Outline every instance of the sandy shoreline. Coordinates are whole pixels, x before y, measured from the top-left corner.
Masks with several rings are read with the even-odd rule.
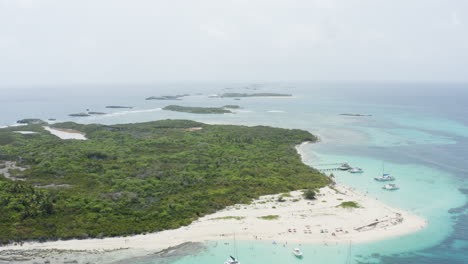
[[[56,128],[52,128],[48,126],[44,126],[43,128],[50,133],[62,139],[72,139],[83,140],[87,140],[84,133],[75,130],[69,129]]]
[[[65,250],[112,250],[125,248],[157,251],[187,242],[199,242],[232,239],[232,233],[236,235],[237,240],[255,240],[282,243],[304,243],[317,244],[340,243],[360,243],[380,240],[412,233],[422,229],[427,225],[426,220],[409,212],[388,206],[376,199],[342,185],[337,185],[333,187],[326,187],[321,189],[315,200],[304,200],[302,191],[294,191],[290,193],[263,196],[247,205],[235,205],[210,215],[205,216],[186,227],[143,235],[98,239],[74,240],[47,242],[43,243],[33,242],[28,242],[21,245],[11,245],[0,247],[0,251],[8,250],[56,249]],[[341,208],[340,203],[349,201],[356,202],[361,208]],[[277,219],[268,220],[261,218],[265,216],[272,216]],[[301,153],[300,148],[304,143],[296,148]]]
[[[235,232],[237,240],[257,240],[281,243],[347,243],[351,240],[355,243],[369,242],[398,236],[418,231],[428,225],[424,219],[408,212],[387,206],[375,199],[359,193],[345,186],[337,185],[332,189],[328,187],[322,188],[316,200],[307,200],[302,198],[302,191],[291,192],[290,196],[284,197],[284,202],[278,202],[279,194],[264,196],[248,205],[235,205],[213,214],[203,217],[186,227],[144,235],[99,239],[73,240],[38,243],[25,243],[21,246],[17,245],[3,246],[0,250],[60,249],[67,250],[110,250],[123,248],[153,250],[160,250],[187,242],[199,242],[230,239]],[[353,201],[358,203],[362,208],[344,208],[336,206],[346,201]],[[272,215],[279,216],[277,220],[266,220],[259,217]]]

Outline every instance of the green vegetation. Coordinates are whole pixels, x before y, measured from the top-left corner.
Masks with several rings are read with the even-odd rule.
[[[188,224],[200,217],[235,204],[248,203],[262,195],[288,192],[299,189],[316,189],[329,184],[329,179],[317,171],[303,164],[294,146],[304,141],[315,141],[316,137],[305,131],[284,129],[261,126],[252,127],[225,125],[211,125],[185,120],[163,120],[155,122],[121,125],[82,125],[70,122],[53,125],[59,128],[73,129],[86,133],[88,140],[62,140],[45,131],[38,125],[29,125],[20,128],[41,133],[25,135],[11,132],[12,128],[0,129],[0,159],[17,161],[18,165],[30,169],[15,172],[16,176],[28,179],[23,182],[14,182],[0,176],[0,243],[33,239],[42,240],[129,235],[175,228]],[[37,188],[36,185],[66,185],[62,188]],[[193,131],[186,130],[197,126],[204,129]]]
[[[36,125],[47,124],[46,122],[40,119],[30,118],[26,118],[28,119],[22,119],[17,121],[17,123],[22,124]]]
[[[279,215],[269,215],[265,216],[257,217],[258,219],[269,220],[275,220],[279,219]]]
[[[244,93],[225,93],[220,96],[221,97],[276,97],[293,96],[290,94],[272,93],[250,93],[252,94]]]
[[[339,205],[336,207],[349,208],[358,208],[362,207],[356,202],[352,201],[346,201],[348,202],[343,202]]]
[[[284,202],[287,200],[283,198],[287,197],[291,197],[292,195],[289,193],[285,193],[281,194],[279,197],[278,195],[277,202]]]
[[[224,217],[219,217],[208,219],[211,220],[232,220],[230,219],[237,220],[241,220],[246,218],[242,216],[226,216]]]
[[[312,200],[316,199],[316,192],[314,191],[315,190],[309,189],[305,191],[304,194],[304,198],[307,199]]]
[[[217,114],[232,113],[231,111],[226,109],[222,107],[190,107],[174,105],[171,105],[164,107],[163,110],[167,110],[181,112],[193,113],[202,114]]]

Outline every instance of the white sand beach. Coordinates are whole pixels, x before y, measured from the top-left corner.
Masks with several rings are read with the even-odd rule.
[[[13,131],[13,133],[26,134],[35,134],[39,132],[29,131]]]
[[[62,139],[72,139],[83,140],[87,140],[84,133],[75,130],[67,129],[52,128],[48,126],[44,126],[43,128],[52,134]]]
[[[282,243],[347,243],[351,240],[355,243],[374,241],[411,233],[422,229],[427,225],[426,221],[420,217],[405,211],[390,207],[375,199],[359,193],[347,187],[338,185],[333,188],[328,187],[322,188],[316,200],[307,200],[302,197],[302,191],[291,192],[290,196],[284,197],[284,202],[277,201],[280,194],[264,196],[248,205],[235,205],[213,214],[205,216],[188,226],[156,233],[126,237],[48,242],[44,243],[25,243],[21,246],[17,245],[2,247],[1,250],[14,249],[54,249],[77,250],[107,250],[123,248],[151,250],[160,250],[186,242],[198,242],[231,239],[234,232],[238,240],[258,240]],[[337,206],[346,201],[352,201],[358,203],[361,208],[344,208]],[[262,219],[263,216],[278,216],[277,219],[270,220]]]

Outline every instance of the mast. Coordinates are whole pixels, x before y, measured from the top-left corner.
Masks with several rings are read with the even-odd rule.
[[[352,255],[351,250],[352,242],[350,239],[349,244],[347,257],[346,264],[351,264],[352,262]]]
[[[235,255],[237,259],[239,258],[237,248],[236,240],[235,235],[235,231],[233,235],[234,239],[234,249]]]

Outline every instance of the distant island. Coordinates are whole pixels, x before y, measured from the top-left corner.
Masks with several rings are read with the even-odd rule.
[[[202,114],[217,114],[234,113],[224,107],[191,107],[175,105],[170,105],[163,108],[161,109],[166,110],[168,110],[173,111],[191,113]]]
[[[87,112],[83,112],[79,113],[69,114],[69,116],[74,117],[87,117],[93,115],[104,115],[107,113],[102,112],[88,111]]]
[[[126,108],[131,109],[134,107],[132,106],[116,106],[112,105],[110,106],[106,106],[106,108],[118,108],[116,109],[121,108]]]
[[[238,105],[226,105],[224,106],[223,107],[223,108],[234,109],[240,109],[240,106]]]
[[[53,124],[50,129],[65,131],[78,131],[86,135],[86,140],[62,139],[45,131],[42,126],[34,125],[24,126],[23,130],[38,132],[31,135],[16,133],[14,127],[0,129],[0,165],[7,164],[21,168],[0,173],[0,195],[2,203],[0,218],[0,243],[11,243],[15,241],[81,238],[99,238],[113,236],[123,236],[172,229],[187,225],[203,216],[238,203],[248,203],[262,195],[288,192],[293,190],[322,188],[331,182],[325,175],[303,163],[295,148],[301,142],[318,140],[315,136],[306,131],[294,129],[285,129],[262,126],[209,125],[187,120],[162,120],[154,122],[120,125],[79,124],[71,122]]]
[[[152,96],[145,99],[146,100],[181,100],[182,96],[183,97],[189,96],[189,94],[182,94],[180,95],[176,95],[158,96]]]
[[[348,116],[355,116],[360,117],[363,116],[361,117],[369,116],[373,116],[370,114],[358,114],[348,113],[344,113],[339,115]]]
[[[79,113],[69,114],[69,116],[74,117],[86,117],[91,115],[85,112],[81,112],[83,113]]]
[[[293,96],[290,94],[272,93],[232,93],[224,93],[219,96],[228,98],[237,97],[237,98],[242,97],[289,97]]]
[[[33,125],[37,125],[46,124],[48,123],[40,119],[34,118],[25,118],[27,119],[22,119],[17,121],[17,123],[22,124]]]

